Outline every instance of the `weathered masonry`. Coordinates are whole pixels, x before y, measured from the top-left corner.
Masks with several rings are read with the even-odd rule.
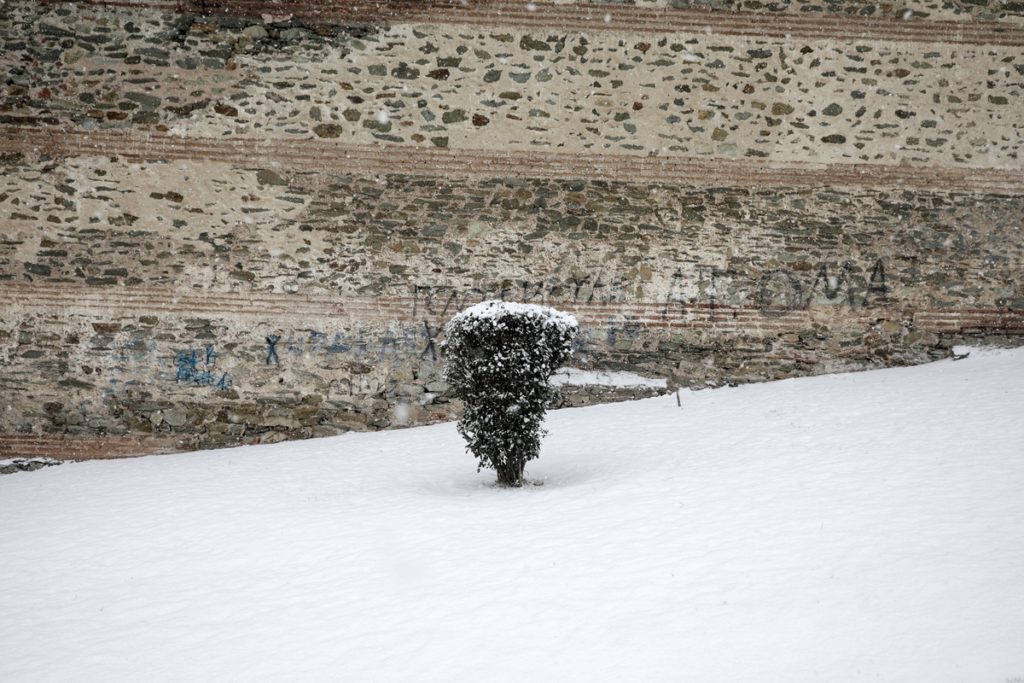
[[[8,0],[0,5],[0,389],[0,456],[105,457],[323,435],[448,418],[454,409],[439,375],[441,326],[458,308],[489,297],[550,303],[577,314],[586,329],[577,356],[580,367],[630,371],[691,387],[918,362],[945,356],[953,343],[1021,344],[1024,339],[1024,2],[915,0],[903,2],[546,2],[402,0],[380,1],[149,0],[52,2]],[[579,403],[603,396],[598,389],[579,389],[567,399]]]

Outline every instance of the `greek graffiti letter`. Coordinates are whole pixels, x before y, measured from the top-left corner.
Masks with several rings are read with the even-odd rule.
[[[280,339],[280,335],[270,335],[265,338],[267,345],[266,365],[270,365],[272,362],[279,365],[280,361],[278,355],[276,346]]]

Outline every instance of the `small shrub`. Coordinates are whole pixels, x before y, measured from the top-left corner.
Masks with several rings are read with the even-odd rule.
[[[574,317],[549,307],[496,301],[487,301],[464,310],[447,323],[444,348],[446,355],[445,378],[465,405],[457,427],[481,467],[496,469],[499,486],[521,486],[525,464],[539,455],[543,416],[554,394],[549,381],[554,371],[568,360],[572,352],[572,343],[578,332],[578,323]]]

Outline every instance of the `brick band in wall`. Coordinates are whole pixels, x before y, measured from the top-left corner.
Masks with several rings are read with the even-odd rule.
[[[414,297],[393,297],[371,296],[318,297],[244,292],[175,292],[162,289],[136,287],[117,291],[72,285],[23,284],[14,283],[4,286],[6,298],[4,309],[8,315],[24,312],[92,314],[101,317],[108,315],[182,315],[227,317],[349,321],[387,325],[392,322],[415,323],[427,316],[433,318],[438,310],[424,311]],[[638,326],[655,329],[710,329],[720,333],[757,332],[770,335],[809,327],[814,315],[805,310],[789,310],[779,307],[743,307],[724,304],[689,304],[681,309],[679,303],[651,302],[615,302],[551,301],[553,305],[572,313],[586,326],[601,328],[627,321]],[[1007,334],[1024,334],[1024,310],[992,308],[947,309],[887,312],[888,317],[908,317],[918,329],[930,332],[958,332],[975,329]],[[847,321],[855,325],[871,324],[878,316],[874,311],[846,317]]]
[[[160,2],[104,0],[75,0],[81,4],[158,10],[206,16],[211,15],[260,18],[264,15],[331,25],[376,25],[392,23],[415,24],[465,25],[500,28],[594,32],[639,32],[655,35],[665,33],[712,33],[720,35],[785,38],[888,41],[1013,46],[1024,46],[1024,27],[1015,24],[981,20],[955,21],[906,19],[902,21],[861,16],[832,16],[820,14],[729,12],[706,9],[677,9],[672,7],[582,3],[522,2],[515,0],[472,0],[468,2],[451,2],[443,0],[363,0],[359,2],[264,0],[183,0],[179,2]]]
[[[739,161],[680,157],[507,151],[498,154],[475,150],[446,150],[414,147],[354,145],[312,139],[296,140],[182,138],[154,131],[129,133],[52,130],[7,125],[0,127],[0,153],[33,155],[42,154],[53,157],[100,155],[136,160],[207,160],[240,164],[264,160],[279,168],[323,170],[367,174],[397,173],[452,177],[586,179],[609,180],[628,178],[637,182],[668,182],[695,186],[814,187],[949,188],[982,192],[1015,194],[1024,191],[1024,173],[1009,169],[855,164],[820,164],[753,160]]]
[[[40,436],[28,434],[24,435],[0,434],[0,459],[13,458],[52,458],[60,460],[84,460],[121,458],[180,450],[188,447],[188,440],[180,441],[162,439],[142,439],[130,437],[113,437],[101,438],[61,435]]]

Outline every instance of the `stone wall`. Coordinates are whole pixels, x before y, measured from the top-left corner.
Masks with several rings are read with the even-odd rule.
[[[943,357],[954,343],[1020,344],[1024,336],[1024,161],[1024,8],[1012,3],[666,3],[371,2],[355,4],[217,2],[46,3],[10,0],[0,7],[0,66],[7,75],[0,97],[0,389],[0,457],[106,457],[324,435],[449,419],[456,407],[440,377],[441,326],[458,308],[489,297],[549,303],[576,313],[585,325],[576,364],[666,378],[671,386],[703,386],[917,362]],[[566,389],[567,405],[646,394],[652,390]]]

